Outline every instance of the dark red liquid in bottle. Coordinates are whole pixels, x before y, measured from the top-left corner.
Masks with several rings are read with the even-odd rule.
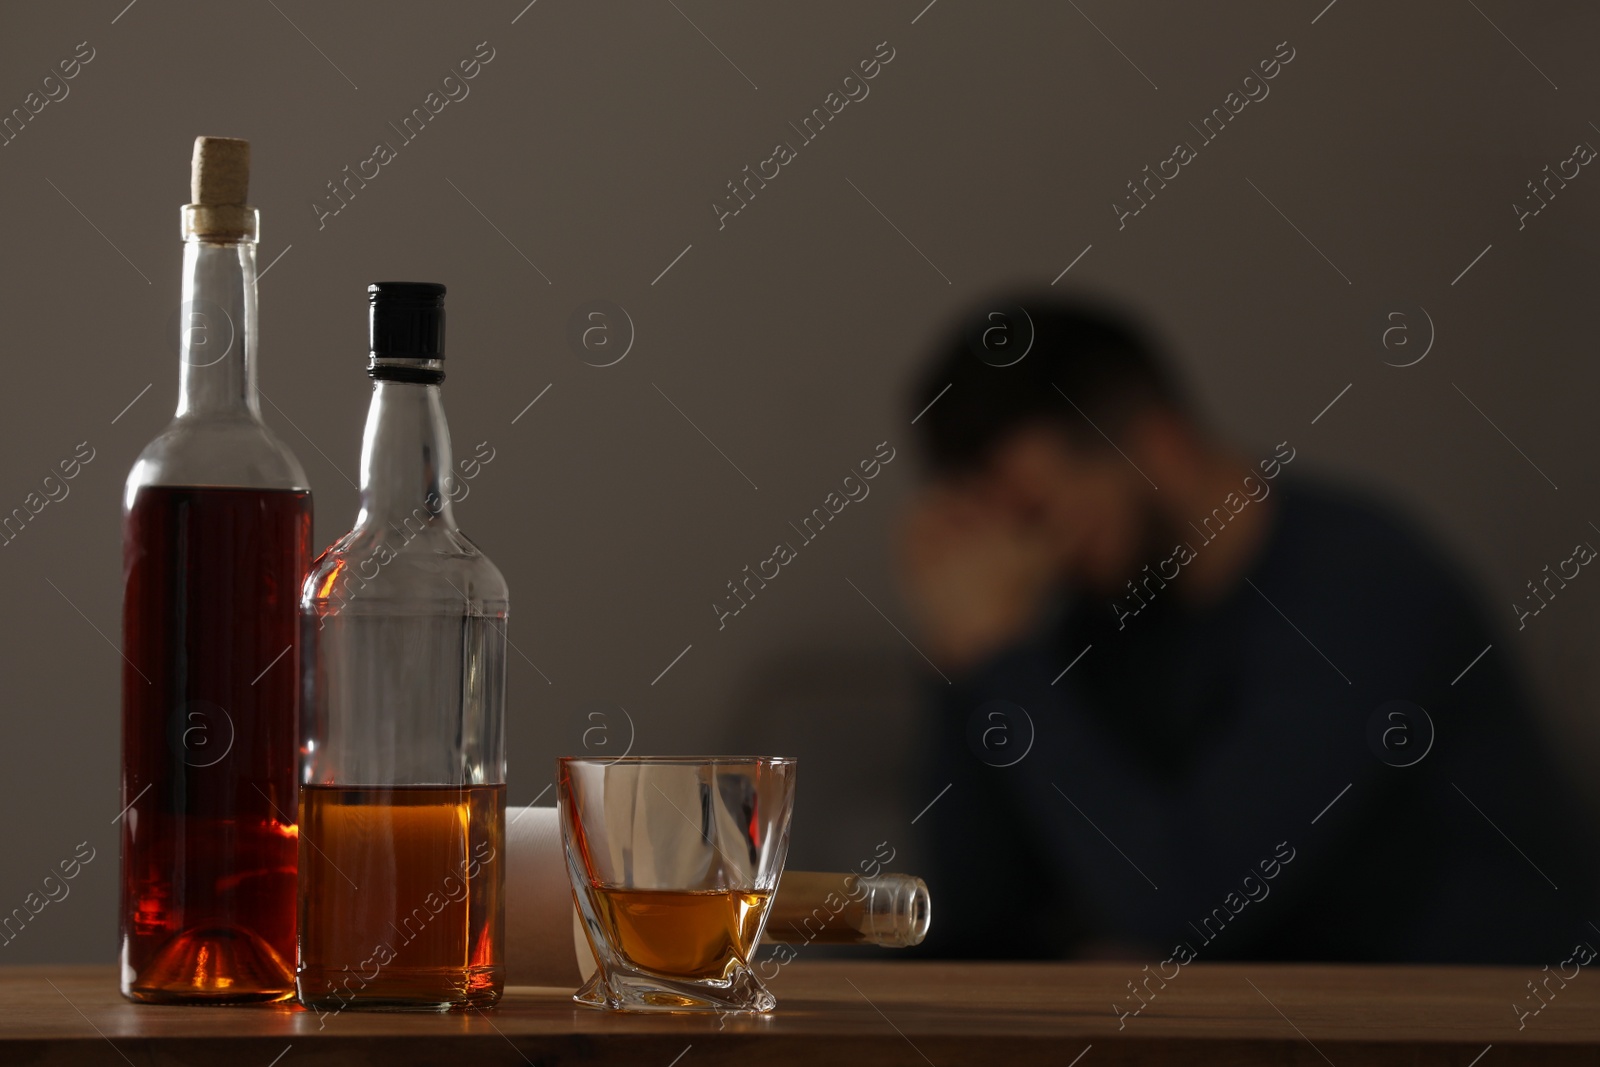
[[[294,993],[300,644],[297,603],[310,558],[311,496],[307,491],[155,486],[139,488],[124,523],[123,731],[122,903],[121,924],[123,992],[135,1000],[159,1002],[284,1000]]]

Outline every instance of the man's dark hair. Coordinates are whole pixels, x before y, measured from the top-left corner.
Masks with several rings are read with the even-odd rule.
[[[1103,305],[1053,296],[1036,297],[1011,295],[986,302],[958,320],[940,344],[935,360],[918,382],[912,394],[912,409],[928,462],[936,474],[956,473],[980,467],[1005,437],[1029,424],[1058,427],[1071,441],[1104,447],[1134,416],[1156,407],[1186,415],[1189,407],[1176,381],[1142,331],[1131,319]]]

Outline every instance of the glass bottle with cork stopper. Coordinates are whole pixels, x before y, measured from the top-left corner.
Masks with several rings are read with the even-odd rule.
[[[123,503],[122,781],[120,950],[121,991],[134,1001],[219,1003],[282,1000],[293,995],[297,834],[296,781],[300,647],[296,591],[308,567],[313,501],[299,462],[262,420],[257,387],[256,210],[248,205],[249,144],[238,139],[202,137],[195,142],[191,179],[193,201],[181,210],[184,245],[178,406],[173,420],[141,453],[128,475]]]

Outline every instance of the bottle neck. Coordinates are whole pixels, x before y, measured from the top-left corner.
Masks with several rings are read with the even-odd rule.
[[[873,944],[888,948],[913,947],[923,942],[931,920],[931,905],[927,886],[920,877],[887,871],[870,877],[854,873],[785,871],[769,909],[764,936],[769,943]]]
[[[181,362],[178,417],[245,417],[261,419],[256,383],[257,301],[255,241],[219,241],[189,237],[185,243],[179,343]]]
[[[439,386],[386,380],[375,381],[364,434],[360,474],[361,508],[357,524],[391,526],[409,539],[429,526],[446,532],[456,528],[449,495],[454,486],[452,449]]]

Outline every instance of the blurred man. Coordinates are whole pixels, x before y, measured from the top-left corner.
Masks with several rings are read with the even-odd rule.
[[[1598,945],[1584,821],[1545,758],[1511,654],[1453,564],[1432,540],[1376,501],[1304,476],[1312,432],[1299,414],[1281,413],[1286,441],[1258,449],[1235,449],[1207,431],[1150,344],[1131,323],[1095,307],[1027,298],[986,307],[951,336],[912,397],[932,482],[906,522],[901,553],[907,598],[921,624],[920,646],[938,665],[927,797],[951,786],[919,820],[938,859],[929,880],[938,907],[929,946],[937,954],[984,957],[1130,956],[1176,968],[1193,958],[1559,962],[1584,937]]]

